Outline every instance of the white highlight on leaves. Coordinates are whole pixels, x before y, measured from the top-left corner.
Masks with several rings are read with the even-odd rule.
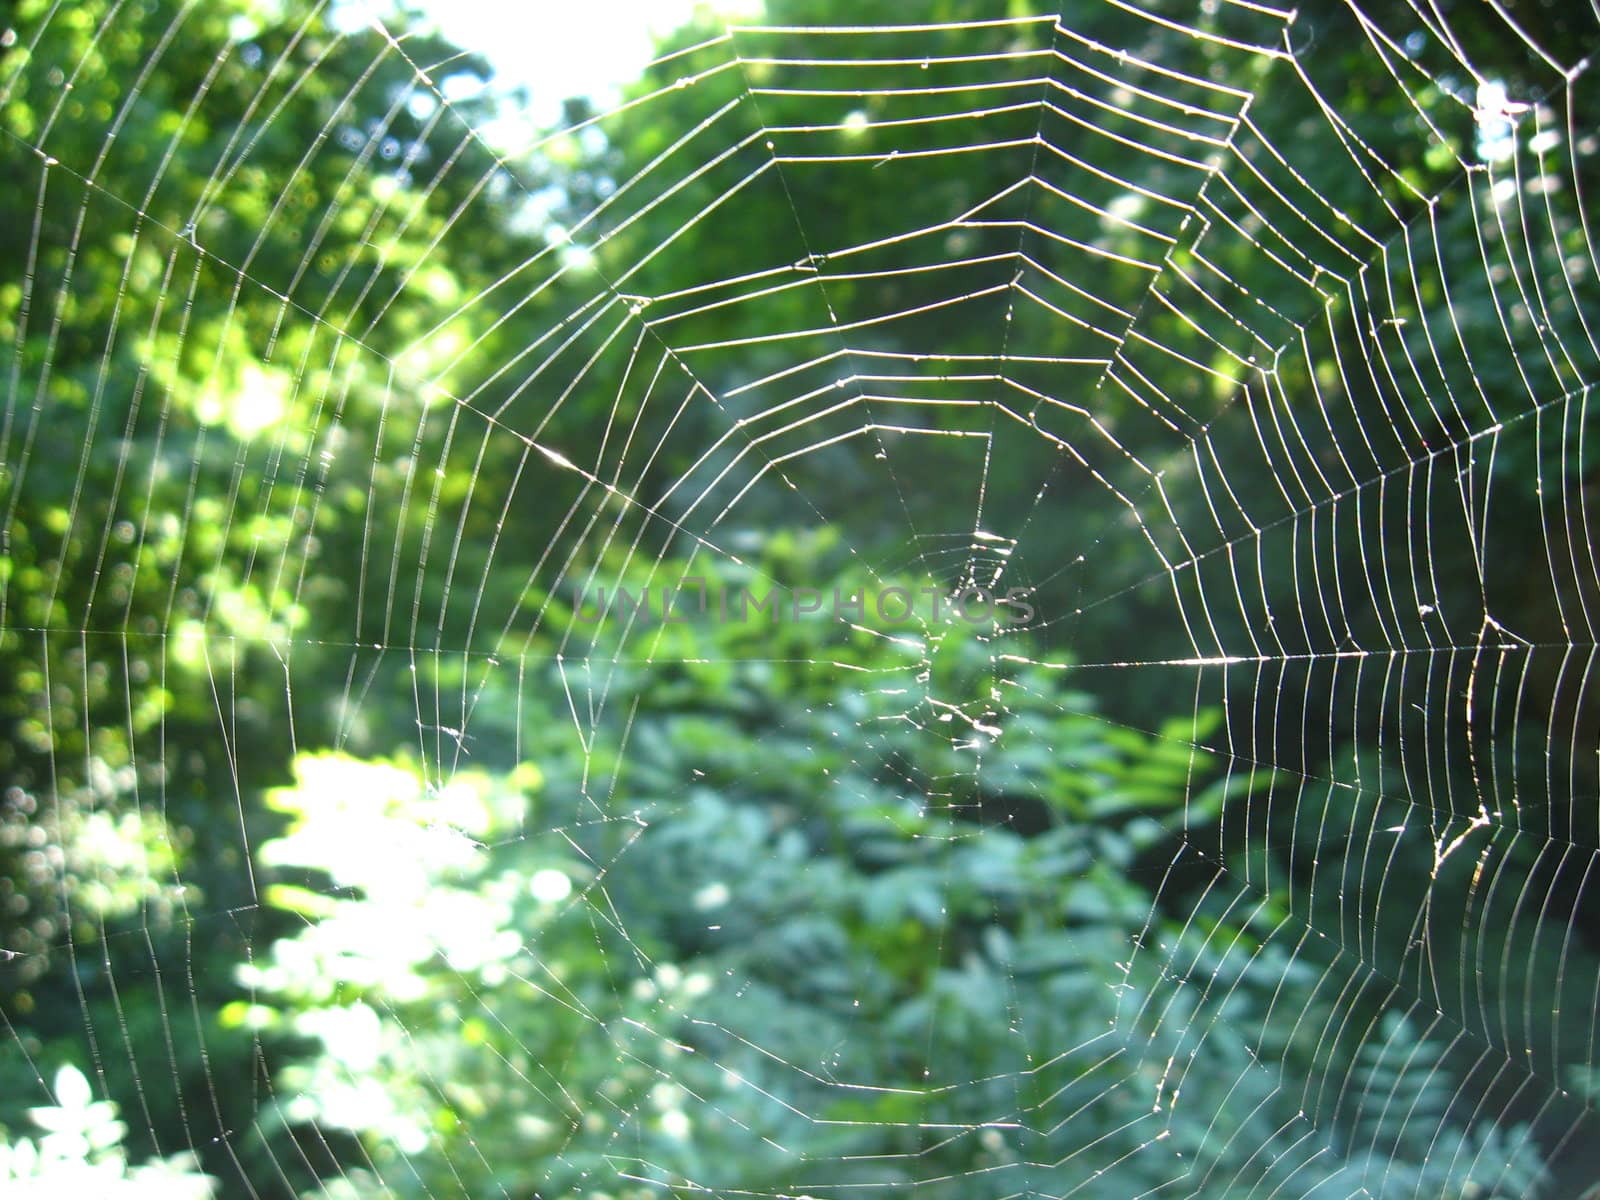
[[[545,868],[535,872],[530,878],[528,884],[529,894],[539,902],[552,904],[561,902],[571,895],[573,888],[572,881],[566,873],[554,868]]]

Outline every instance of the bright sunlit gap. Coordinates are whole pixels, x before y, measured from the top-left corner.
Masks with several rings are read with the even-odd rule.
[[[556,3],[551,0],[511,3],[501,0],[422,0],[410,8],[412,27],[433,25],[448,40],[487,59],[494,71],[496,90],[525,89],[529,102],[523,118],[543,127],[559,119],[563,100],[585,96],[602,105],[615,102],[621,91],[656,55],[657,41],[701,12],[722,20],[752,16],[761,8],[757,0],[600,0],[579,4]],[[342,0],[342,25],[360,28],[389,7],[374,0]]]

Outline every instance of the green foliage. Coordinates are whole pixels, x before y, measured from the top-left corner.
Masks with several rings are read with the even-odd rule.
[[[1050,411],[996,460],[1054,490],[993,485],[985,518],[998,530],[1027,523],[1046,631],[849,629],[823,620],[576,630],[564,588],[580,576],[654,586],[696,574],[721,587],[887,586],[858,563],[904,560],[904,528],[965,529],[973,514],[955,438],[895,457],[896,508],[865,438],[790,465],[835,540],[808,538],[791,490],[755,489],[691,563],[677,526],[620,497],[662,497],[658,513],[682,518],[702,452],[769,398],[710,396],[792,362],[771,343],[696,355],[701,390],[648,410],[588,306],[610,280],[672,240],[630,286],[662,296],[807,255],[822,220],[837,247],[948,219],[1039,169],[1037,113],[985,118],[1016,151],[789,171],[702,210],[765,155],[759,140],[691,185],[657,158],[726,101],[745,131],[853,119],[826,148],[879,151],[882,118],[926,116],[947,101],[763,96],[801,44],[775,32],[738,63],[716,44],[654,69],[632,94],[667,89],[649,106],[504,158],[462,131],[492,121],[489,100],[436,98],[487,68],[433,37],[340,29],[336,10],[244,0],[21,2],[0,68],[7,186],[0,200],[0,342],[9,354],[0,456],[0,1001],[8,1029],[0,1118],[20,1121],[38,1062],[89,1061],[135,1123],[130,1139],[68,1074],[50,1134],[9,1142],[11,1182],[58,1195],[207,1186],[164,1151],[188,1144],[231,1195],[582,1193],[619,1171],[677,1189],[913,1185],[931,1198],[1066,1192],[1111,1200],[1182,1177],[1202,1193],[1536,1195],[1540,1155],[1523,1126],[1477,1120],[1465,1098],[1502,1097],[1461,1043],[1519,1053],[1490,1012],[1539,1013],[1551,978],[1563,1016],[1519,1061],[1586,1094],[1593,955],[1556,911],[1523,937],[1544,855],[1519,825],[1457,843],[1485,794],[1573,817],[1542,845],[1594,845],[1593,765],[1543,727],[1566,666],[1529,654],[1515,729],[1477,727],[1408,774],[1392,762],[1410,727],[1287,665],[1333,656],[1320,641],[1264,648],[1286,670],[1272,716],[1227,694],[1174,695],[1167,672],[1075,668],[1195,652],[1150,580],[1208,520],[1259,569],[1260,612],[1230,553],[1195,564],[1195,587],[1242,603],[1206,612],[1220,645],[1241,645],[1326,596],[1427,527],[1441,595],[1415,599],[1456,630],[1443,640],[1350,604],[1349,644],[1395,651],[1468,643],[1489,610],[1531,644],[1569,646],[1563,597],[1545,595],[1544,496],[1591,475],[1593,449],[1554,407],[1516,423],[1544,332],[1502,293],[1517,248],[1488,230],[1506,195],[1458,161],[1475,137],[1469,110],[1438,81],[1397,89],[1347,5],[1299,14],[1308,75],[1096,5],[1070,13],[1074,28],[1175,68],[1249,89],[1253,124],[1230,141],[1247,214],[1173,247],[1162,287],[1107,269],[1103,294],[1141,315],[1140,393],[1080,380],[1118,449],[1106,477],[1125,485],[1129,455],[1165,465],[1138,521],[1041,437]],[[1480,549],[1450,511],[1403,513],[1385,539],[1342,536],[1304,562],[1283,466],[1263,448],[1241,310],[1275,338],[1279,417],[1324,424],[1368,460],[1305,462],[1346,496],[1493,425],[1495,454],[1462,467],[1463,495],[1498,488],[1484,528],[1501,568],[1478,586]],[[924,355],[903,368],[940,396],[951,354],[993,351],[1008,300],[863,330],[862,346]],[[827,326],[811,283],[657,325],[678,346]],[[1214,478],[1167,454],[1160,397],[1183,396],[1230,471],[1239,516],[1223,529]],[[774,0],[774,24],[966,19],[955,0],[871,5]],[[1302,287],[1292,247],[1325,237],[1353,263],[1373,261],[1360,234],[1399,216],[1410,232],[1370,270]],[[892,37],[888,52],[986,54],[1059,44],[1048,25]],[[1534,274],[1555,280],[1586,245],[1577,188],[1543,197]],[[954,230],[891,266],[1051,248],[1002,222]],[[1540,72],[1443,4],[1469,58],[1525,95]],[[831,273],[829,304],[861,314],[907,308],[907,281]],[[1027,215],[1113,255],[1137,253],[1129,227],[1068,206]],[[1019,309],[1011,338],[1045,355],[1078,349],[1075,326]],[[1372,328],[1397,362],[1445,354],[1416,386],[1362,374]],[[1423,1000],[1406,1024],[1387,985],[1340,990],[1328,981],[1416,959],[1399,984]],[[1160,157],[1133,181],[1150,192],[1192,198],[1211,175]],[[1214,265],[1216,328],[1191,328],[1181,284]],[[635,481],[609,474],[622,429],[662,441]],[[1535,380],[1540,403],[1575,391],[1596,365],[1579,354]],[[601,497],[530,450],[533,434],[616,486]],[[1584,269],[1546,315],[1567,329],[1598,301]],[[1577,39],[1568,5],[1522,14],[1554,46]],[[1394,175],[1355,169],[1325,104]],[[593,208],[636,177],[635,221]],[[1303,178],[1278,170],[1267,145],[1302,146]],[[1077,390],[1016,358],[1010,370],[1051,393]],[[1569,88],[1576,130],[1593,125],[1593,88]],[[900,129],[907,150],[941,145],[934,124]],[[1479,930],[1430,920],[1478,904]],[[1593,151],[1571,149],[1591,196]],[[1529,749],[1490,762],[1496,737]]]
[[[64,1197],[94,1197],[109,1200],[204,1200],[213,1195],[214,1181],[198,1171],[191,1155],[184,1154],[131,1166],[122,1144],[127,1131],[113,1103],[94,1100],[88,1080],[75,1067],[63,1065],[54,1076],[55,1104],[31,1108],[27,1115],[44,1133],[37,1137],[0,1138],[0,1182],[7,1196],[22,1200],[59,1200]]]
[[[225,1017],[312,1046],[303,1063],[280,1073],[276,1119],[359,1133],[367,1166],[350,1177],[356,1195],[417,1195],[461,1185],[567,1197],[621,1174],[679,1194],[892,1184],[934,1197],[1005,1196],[1023,1188],[1107,1198],[1178,1176],[1276,1183],[1314,1150],[1321,1197],[1382,1177],[1489,1195],[1534,1195],[1541,1163],[1520,1133],[1473,1124],[1438,1101],[1453,1094],[1441,1047],[1396,1030],[1349,1068],[1320,1057],[1308,1011],[1326,1003],[1311,963],[1293,953],[1282,925],[1251,924],[1134,871],[1142,850],[1176,845],[1175,813],[1215,814],[1228,778],[1196,743],[1216,717],[1144,733],[1107,721],[1054,670],[1000,660],[996,630],[951,627],[959,667],[943,676],[1007,690],[998,733],[978,744],[929,700],[962,705],[971,695],[933,691],[924,642],[814,619],[790,624],[783,658],[755,654],[748,624],[701,619],[675,628],[670,664],[715,666],[715,690],[669,670],[625,671],[655,635],[601,629],[589,663],[611,679],[576,679],[573,664],[524,664],[548,697],[565,687],[604,703],[603,717],[581,729],[557,706],[528,715],[521,743],[532,764],[505,773],[460,769],[442,786],[419,763],[308,755],[272,802],[291,822],[259,855],[280,877],[267,899],[306,923],[241,975],[252,996]],[[1341,1096],[1321,1131],[1308,1124],[1302,1088]],[[1120,1164],[1113,1194],[1095,1174],[1140,1146],[1148,1152]],[[491,687],[480,703],[508,711]]]

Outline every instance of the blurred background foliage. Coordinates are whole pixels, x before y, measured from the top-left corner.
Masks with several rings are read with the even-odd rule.
[[[1193,653],[1151,571],[1148,536],[1083,473],[1064,472],[1052,490],[991,486],[985,522],[1031,533],[1015,571],[1047,621],[1003,636],[958,622],[912,634],[821,620],[574,629],[572,579],[856,588],[931,581],[905,525],[964,530],[973,512],[954,438],[894,453],[897,505],[860,445],[807,460],[803,507],[780,487],[754,490],[721,531],[738,558],[703,553],[678,528],[550,481],[528,439],[484,435],[466,411],[600,467],[642,407],[593,297],[670,239],[627,288],[661,297],[750,269],[752,245],[860,244],[895,222],[935,225],[1015,183],[1028,155],[919,157],[912,189],[867,165],[791,174],[695,221],[733,176],[710,172],[624,226],[594,209],[723,105],[765,86],[813,41],[776,32],[735,72],[702,21],[628,95],[663,93],[622,121],[569,102],[564,132],[521,154],[478,137],[518,103],[481,85],[490,65],[418,27],[400,43],[299,4],[18,0],[2,9],[6,188],[0,194],[0,325],[8,386],[0,456],[0,1015],[0,1174],[52,1195],[370,1196],[659,1194],[708,1176],[762,1194],[876,1182],[936,1197],[1142,1194],[1188,1163],[1196,1177],[1281,1183],[1307,1134],[1323,1151],[1296,1195],[1551,1196],[1594,1165],[1544,1133],[1553,1115],[1476,1056],[1514,1041],[1488,1014],[1539,1012],[1536,1071],[1585,1102],[1592,1013],[1566,995],[1594,973],[1600,924],[1591,893],[1572,895],[1575,938],[1535,940],[1503,971],[1513,930],[1431,929],[1430,976],[1330,987],[1331,972],[1406,960],[1417,932],[1345,897],[1382,881],[1390,914],[1463,910],[1478,893],[1472,859],[1397,870],[1350,831],[1407,824],[1405,796],[1469,817],[1483,794],[1528,795],[1532,836],[1508,847],[1500,872],[1531,879],[1542,838],[1594,846],[1595,760],[1548,730],[1575,721],[1558,659],[1529,660],[1524,691],[1482,735],[1512,747],[1485,780],[1468,745],[1397,759],[1405,714],[1356,704],[1312,664],[1331,647],[1280,641],[1279,704],[1241,706],[1161,672],[1094,668]],[[1277,388],[1369,452],[1356,477],[1398,469],[1501,417],[1542,336],[1493,289],[1444,296],[1425,256],[1494,273],[1473,163],[1480,131],[1437,74],[1407,101],[1345,7],[1302,13],[1293,30],[1303,74],[1096,4],[1063,19],[1086,37],[1252,93],[1253,128],[1231,151],[1272,172],[1268,144],[1331,145],[1303,186],[1356,226],[1398,217],[1432,236],[1383,263],[1415,296],[1387,302],[1392,353],[1459,329],[1463,350],[1397,412],[1358,332],[1384,318],[1365,283],[1325,281],[1316,305],[1258,249],[1266,228],[1212,231],[1205,256],[1316,349],[1277,361]],[[1440,582],[1409,628],[1347,600],[1350,645],[1471,638],[1480,607],[1532,644],[1572,642],[1562,595],[1539,589],[1549,518],[1533,480],[1592,485],[1592,452],[1533,422],[1468,471],[1495,481],[1498,569],[1480,591],[1465,538],[1430,545]],[[1132,456],[1164,453],[1152,397],[1178,397],[1202,421],[1249,389],[1247,358],[1209,351],[1207,375],[1173,356],[1135,363],[1146,392],[1095,391],[1096,414]],[[983,308],[935,309],[863,339],[884,353],[990,354],[1006,321],[1036,355],[1080,354],[1082,330],[994,297]],[[682,520],[702,451],[770,396],[683,405],[627,491]],[[676,343],[732,342],[814,324],[812,288],[671,319]],[[1536,106],[1548,71],[1461,4],[1438,4],[1466,55]],[[771,25],[964,20],[966,5],[770,0]],[[762,342],[695,358],[694,378],[718,393],[791,364],[793,349]],[[1037,44],[1004,25],[883,41],[884,56],[1005,53]],[[1528,243],[1539,277],[1565,277],[1588,243],[1571,193],[1548,198],[1555,237]],[[1061,207],[1032,220],[1130,259],[1145,255],[1133,230]],[[829,281],[839,309],[907,309],[919,282],[888,276]],[[1203,526],[1215,478],[1178,468],[1147,506]],[[763,93],[749,131],[835,121],[827,101]],[[1263,607],[1293,610],[1308,567],[1271,546],[1261,557]],[[1269,469],[1228,478],[1263,527],[1298,509]],[[1572,6],[1548,2],[1517,14],[1549,46],[1572,51],[1588,36]],[[1311,550],[1326,579],[1363,579],[1380,548],[1346,535]],[[1376,189],[1338,152],[1318,96],[1395,172]],[[941,253],[968,260],[1015,251],[1018,229],[1000,222],[954,231]],[[1032,436],[1008,450],[1013,479],[1050,475],[1059,452]],[[1159,158],[1138,179],[1152,193],[1193,195],[1193,169]],[[1323,238],[1370,258],[1350,229],[1318,230],[1270,212],[1286,244]],[[566,337],[584,384],[562,392],[535,368]],[[1144,318],[1151,341],[1186,345],[1180,298]],[[1569,324],[1597,299],[1587,268],[1550,307]],[[1108,270],[1102,295],[1134,309],[1149,279]],[[823,136],[866,157],[880,134],[870,103],[863,129]],[[1594,194],[1593,138],[1559,152]],[[1572,129],[1595,128],[1593,88],[1567,92]],[[1594,362],[1546,366],[1558,394],[1594,376]],[[1251,462],[1253,429],[1239,421],[1213,443]],[[932,126],[894,131],[899,153],[942,144]],[[1239,643],[1256,617],[1241,604],[1216,637]],[[1250,906],[1221,901],[1230,869],[1251,882]],[[1513,352],[1472,357],[1465,346],[1503,335]],[[1543,979],[1565,1008],[1545,1032]]]

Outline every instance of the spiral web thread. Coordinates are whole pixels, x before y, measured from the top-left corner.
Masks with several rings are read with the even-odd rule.
[[[1371,1116],[1426,1142],[1448,1121],[1508,1119],[1558,1153],[1592,1125],[1568,1072],[1593,1061],[1600,982],[1582,948],[1579,909],[1593,884],[1594,643],[1600,588],[1587,485],[1588,400],[1600,353],[1582,298],[1597,272],[1580,169],[1596,134],[1577,123],[1589,62],[1558,60],[1496,3],[1472,17],[1541,87],[1509,96],[1433,4],[1340,8],[1323,20],[1244,2],[1139,7],[1108,0],[1062,15],[888,27],[737,27],[653,66],[656,87],[556,135],[492,131],[501,163],[537,161],[560,139],[594,142],[672,105],[673,136],[509,276],[440,307],[426,328],[409,316],[430,275],[511,210],[539,222],[546,199],[502,166],[469,180],[444,221],[382,204],[314,301],[301,296],[345,199],[397,170],[426,195],[452,177],[453,161],[418,167],[339,117],[297,153],[348,157],[342,188],[310,213],[291,211],[292,174],[259,231],[300,222],[303,257],[223,256],[208,245],[208,214],[264,149],[319,60],[258,63],[259,92],[187,208],[156,161],[142,193],[105,189],[125,109],[75,114],[69,102],[89,65],[50,57],[60,4],[30,34],[30,58],[7,92],[61,73],[46,121],[8,147],[24,188],[75,196],[80,225],[107,222],[161,255],[148,329],[118,321],[131,285],[125,275],[88,404],[58,416],[49,371],[10,371],[0,449],[10,519],[41,475],[77,472],[67,541],[88,539],[98,567],[142,552],[150,513],[123,539],[115,517],[155,487],[101,411],[131,357],[159,396],[152,346],[224,360],[230,342],[193,321],[184,297],[202,275],[277,306],[278,327],[302,332],[300,357],[249,345],[296,396],[315,394],[310,427],[240,435],[234,474],[268,481],[250,503],[192,482],[179,527],[283,517],[295,536],[264,540],[249,569],[265,595],[314,609],[318,515],[342,466],[406,475],[399,506],[358,503],[361,596],[310,637],[267,600],[266,632],[242,630],[211,610],[202,551],[183,558],[152,627],[116,620],[99,589],[56,624],[17,623],[16,583],[0,596],[0,625],[39,649],[79,646],[84,667],[143,639],[203,656],[221,755],[233,756],[240,646],[270,642],[282,670],[284,709],[270,720],[292,754],[299,659],[344,660],[348,733],[377,687],[410,687],[418,754],[432,786],[447,789],[495,706],[549,704],[586,763],[599,754],[618,670],[671,662],[661,628],[572,625],[546,655],[555,594],[604,581],[600,553],[621,550],[646,576],[667,559],[754,568],[740,514],[780,512],[842,533],[865,581],[918,573],[949,586],[1030,587],[1053,655],[999,636],[995,661],[1072,677],[1075,687],[1140,672],[1196,713],[1221,706],[1227,720],[1193,742],[1250,785],[1225,815],[1223,848],[1187,838],[1151,883],[1158,897],[1178,880],[1202,899],[1175,938],[1149,924],[1109,975],[1118,998],[1104,1034],[1069,1046],[1017,1019],[1018,1057],[991,1078],[856,1079],[848,1061],[798,1058],[794,1039],[741,1023],[737,994],[686,1014],[768,1069],[772,1109],[809,1123],[836,1094],[897,1093],[968,1115],[907,1117],[936,1146],[987,1137],[1011,1148],[981,1173],[997,1194],[1312,1195],[1332,1133]],[[1245,1121],[1195,1150],[1172,1146],[1170,1124],[1225,1037],[1253,1046],[1274,1012],[1229,1006],[1239,982],[1273,956],[1304,967],[1320,1070],[1297,1077],[1255,1051],[1234,1084],[1291,1114],[1241,1161],[1229,1141],[1264,1133]],[[1335,54],[1361,42],[1408,119],[1407,166],[1384,157],[1393,140],[1325,100]],[[16,338],[72,336],[75,259],[38,224],[22,286]],[[345,15],[342,35],[413,72],[407,103],[468,150],[490,141],[380,17]],[[927,628],[903,668],[861,686],[905,700],[904,721],[960,743],[981,780],[983,745],[968,711],[915,686],[929,659]],[[953,197],[938,223],[847,229],[805,198],[866,188],[911,195],[930,187]],[[1137,599],[1182,633],[1175,651],[1102,653],[1073,635]],[[855,470],[903,530],[904,558],[877,562],[849,542],[856,515],[829,483]],[[722,245],[690,287],[677,250],[753,202],[792,218],[757,243]],[[640,827],[626,792],[598,765],[576,822],[514,835],[572,845],[579,826]],[[1465,863],[1471,877],[1465,912],[1386,904],[1386,880],[1436,877]],[[532,496],[562,516],[528,577],[503,577],[517,509]],[[643,1111],[621,1111],[617,1179],[724,1194],[717,1172],[681,1179],[625,1145]],[[1132,1154],[1073,1141],[1074,1121],[1136,1091]],[[615,923],[606,882],[628,871],[632,834],[616,843],[561,919]],[[150,38],[145,72],[116,84],[128,107],[188,44],[189,7]],[[877,1157],[815,1163],[815,1195],[889,1188]],[[92,455],[119,465],[104,530],[78,519]],[[570,297],[528,344],[509,350],[496,330],[549,294]],[[966,198],[946,167],[969,157],[1012,181],[996,193]],[[1376,1133],[1370,1162],[1336,1194],[1395,1195]],[[63,123],[101,122],[98,155],[71,160],[55,148]],[[612,399],[604,430],[573,436],[577,399],[601,387]],[[77,421],[82,459],[43,461],[42,430]],[[1537,530],[1498,520],[1505,489],[1537,497]],[[1333,865],[1275,877],[1286,812],[1298,854]],[[420,237],[425,249],[399,278],[378,268],[387,247]],[[85,1028],[98,1056],[134,1055],[127,1029]],[[1497,1150],[1487,1141],[1448,1149],[1492,1184]],[[164,975],[170,1038],[184,1038],[181,970]],[[1340,1066],[1377,1059],[1399,1082],[1382,1095]],[[382,387],[382,416],[344,404],[354,378]],[[1506,580],[1499,564],[1538,541],[1536,578]],[[477,489],[484,461],[515,463],[507,495]],[[663,1044],[677,1036],[663,1015],[615,1035]],[[1451,1107],[1404,1106],[1447,1069]],[[1516,628],[1499,617],[1512,591],[1543,628]],[[110,40],[141,13],[117,5],[93,37]],[[252,859],[245,785],[237,793],[241,863]],[[988,350],[947,352],[937,332],[956,329]],[[855,724],[866,757],[881,734],[876,717]],[[525,996],[561,996],[560,983],[531,976]],[[189,1119],[204,1143],[206,1100],[194,1096]],[[474,389],[453,391],[463,363],[478,363]],[[1005,689],[986,718],[1006,734]],[[964,496],[968,525],[938,525]],[[1436,953],[1472,964],[1441,977]],[[200,907],[181,921],[237,919]],[[1140,36],[1104,45],[1100,26]],[[268,1079],[262,1104],[290,1099]]]

